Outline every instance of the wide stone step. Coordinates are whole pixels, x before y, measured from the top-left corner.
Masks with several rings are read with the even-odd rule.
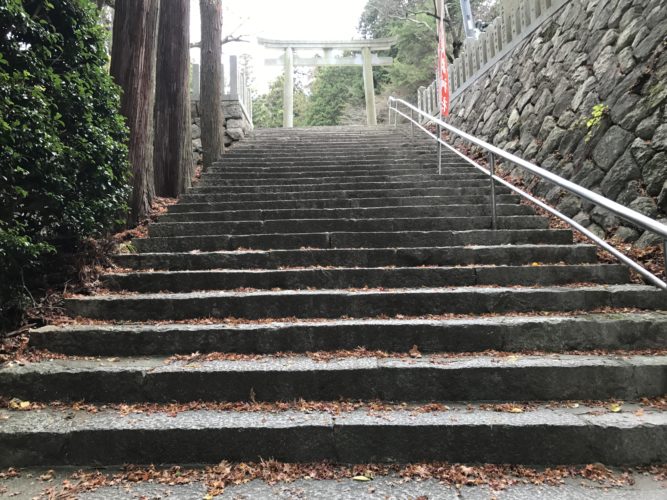
[[[269,178],[295,178],[304,177],[339,176],[353,180],[362,175],[401,175],[438,174],[438,169],[436,165],[400,165],[390,166],[380,164],[361,167],[330,166],[324,167],[303,166],[299,167],[278,167],[271,169],[264,167],[242,167],[230,165],[224,168],[213,167],[204,172],[203,176],[246,178],[264,177]],[[468,166],[451,165],[442,165],[442,175],[459,175],[463,177],[479,171]]]
[[[339,318],[344,317],[363,318],[400,315],[417,316],[436,314],[473,314],[552,311],[589,311],[608,307],[619,308],[666,309],[667,294],[653,287],[636,285],[597,286],[529,288],[481,287],[397,289],[250,291],[251,292],[222,291],[162,294],[116,294],[74,297],[65,299],[65,308],[71,315],[94,319],[128,321],[159,320],[181,320],[197,318],[240,318],[251,319],[274,318]]]
[[[69,355],[92,356],[153,356],[217,352],[255,354],[271,354],[281,352],[299,353],[356,349],[361,346],[369,350],[406,353],[416,345],[421,353],[499,351],[512,352],[540,350],[549,352],[607,350],[667,349],[667,313],[653,313],[595,314],[568,316],[497,316],[439,320],[399,319],[373,320],[332,320],[249,323],[242,322],[210,324],[151,324],[46,326],[30,332],[30,347]]]
[[[324,169],[334,167],[353,170],[367,168],[371,169],[392,168],[416,168],[437,167],[437,160],[428,155],[417,158],[369,158],[363,155],[346,156],[345,158],[325,157],[319,155],[318,159],[308,159],[304,158],[294,159],[288,158],[271,160],[257,159],[238,159],[230,160],[226,163],[218,163],[214,165],[214,171],[224,171],[227,166],[233,166],[237,168],[263,168],[267,166],[274,167],[279,170],[287,168],[304,169]],[[458,160],[448,159],[442,166],[460,167],[469,165]]]
[[[324,175],[330,177],[339,177],[347,179],[357,179],[361,177],[380,176],[427,175],[437,175],[437,168],[420,168],[374,169],[355,169],[345,170],[339,169],[322,171],[318,169],[277,171],[261,169],[232,168],[214,171],[210,169],[201,175],[201,179],[251,180],[288,179],[318,178]],[[447,176],[464,175],[472,170],[455,170],[451,169],[442,174]]]
[[[258,209],[265,210],[292,209],[324,209],[378,207],[397,206],[425,206],[490,204],[491,198],[487,196],[464,195],[466,196],[429,196],[423,197],[419,196],[392,198],[363,198],[347,199],[341,198],[306,200],[284,200],[241,202],[216,202],[194,203],[181,202],[175,205],[170,206],[167,213],[203,212],[207,211],[248,210]],[[505,194],[496,196],[496,203],[501,204],[518,204],[520,200],[517,195]]]
[[[462,187],[489,187],[489,180],[485,178],[470,178],[453,180],[441,179],[409,181],[365,182],[341,182],[301,184],[265,185],[253,185],[233,186],[205,183],[200,183],[188,190],[187,194],[225,193],[234,194],[275,193],[311,192],[320,191],[325,192],[354,189],[361,190],[385,189],[391,190],[427,188],[437,186],[453,188]]]
[[[402,206],[332,209],[295,209],[218,211],[168,213],[159,217],[160,222],[246,221],[257,220],[293,219],[329,219],[336,218],[347,219],[352,218],[357,219],[423,217],[436,217],[489,216],[492,210],[489,204],[483,205],[416,206]],[[535,213],[533,209],[527,205],[511,204],[497,204],[497,215],[503,216],[520,215],[530,215]]]
[[[438,148],[433,141],[413,141],[385,139],[357,141],[339,138],[332,140],[316,140],[276,141],[264,140],[254,143],[250,142],[237,145],[232,150],[232,154],[248,151],[260,151],[268,153],[273,152],[290,151],[307,153],[313,151],[331,152],[336,151],[352,153],[362,151],[375,151],[386,150],[400,152],[427,149],[435,152]]]
[[[242,248],[262,250],[312,248],[371,248],[484,245],[531,244],[565,244],[572,243],[572,232],[568,230],[552,230],[538,229],[520,230],[513,229],[509,230],[423,231],[373,232],[325,232],[282,234],[212,235],[169,237],[157,237],[136,239],[131,243],[138,252],[166,252],[234,250]]]
[[[448,461],[468,463],[560,464],[603,463],[607,465],[636,465],[665,462],[667,458],[667,426],[664,412],[627,403],[619,414],[600,410],[598,406],[581,405],[576,408],[539,406],[533,411],[521,413],[497,412],[450,404],[447,411],[420,412],[411,408],[370,412],[364,409],[336,414],[316,411],[253,412],[197,410],[172,414],[165,412],[125,415],[116,410],[104,409],[96,413],[47,410],[36,412],[12,412],[0,410],[2,417],[8,417],[0,431],[0,467],[22,467],[30,465],[108,465],[126,463],[219,463],[223,460],[244,462],[274,459],[289,462],[327,461],[353,463]],[[642,416],[634,415],[642,407]]]
[[[197,183],[197,187],[204,186],[259,186],[298,185],[302,184],[307,185],[315,184],[320,182],[326,185],[331,184],[350,184],[351,178],[348,176],[338,176],[300,177],[284,179],[282,178],[277,179],[273,178],[230,179],[218,176],[204,174]],[[447,181],[448,183],[452,181],[485,179],[488,183],[488,176],[482,173],[471,172],[467,176],[442,174],[444,175],[432,174],[400,175],[381,175],[359,176],[354,178],[355,183],[363,184],[370,183],[422,182],[427,181]]]
[[[486,185],[466,187],[434,187],[412,188],[393,188],[387,187],[383,189],[354,189],[327,191],[318,190],[314,191],[273,192],[252,193],[242,194],[225,192],[221,193],[192,194],[188,193],[181,196],[181,201],[186,203],[197,202],[236,201],[302,200],[317,200],[337,198],[394,198],[398,197],[465,196],[471,195],[476,196],[489,196],[490,190],[487,181]],[[502,185],[496,188],[496,194],[509,194],[510,190]]]
[[[104,358],[86,360],[61,359],[0,367],[0,393],[27,401],[80,401],[104,403],[119,403],[213,401],[292,401],[296,400],[333,401],[341,399],[419,402],[424,401],[525,401],[546,400],[633,399],[662,396],[667,392],[667,355],[613,355],[488,356],[484,355],[453,357],[434,354],[418,358],[386,357],[359,357],[318,360],[298,355],[283,357],[266,356],[249,359],[176,361],[163,358],[120,358],[111,362]]]
[[[287,160],[290,161],[306,161],[315,160],[319,161],[325,159],[334,161],[339,160],[349,161],[352,156],[363,156],[364,159],[419,160],[425,157],[435,156],[436,160],[438,155],[429,149],[399,151],[383,150],[366,150],[359,154],[352,155],[348,152],[329,152],[324,156],[322,150],[316,148],[310,151],[299,150],[298,152],[283,152],[271,150],[250,152],[233,151],[223,156],[221,160],[216,161],[214,165],[224,165],[227,163],[234,163],[238,161],[249,160],[263,161],[265,163],[269,164],[275,161]],[[444,160],[456,160],[460,161],[460,157],[452,153],[443,153],[440,157]]]
[[[102,281],[104,287],[114,290],[125,290],[135,292],[190,292],[202,290],[230,290],[248,288],[272,290],[277,289],[307,289],[314,288],[341,289],[369,287],[374,288],[405,288],[488,285],[511,286],[515,285],[530,286],[536,285],[545,286],[585,282],[589,283],[610,284],[628,283],[629,273],[624,265],[555,265],[454,267],[350,268],[253,270],[158,271],[125,273],[108,273]]]
[[[489,229],[493,226],[491,216],[463,217],[416,217],[409,218],[346,219],[342,218],[322,219],[283,219],[259,221],[230,221],[182,222],[160,222],[150,225],[148,234],[152,237],[215,235],[306,233],[320,231],[353,232],[418,230],[429,231]],[[547,229],[548,220],[540,216],[518,215],[516,216],[501,216],[497,218],[498,229]]]
[[[595,245],[526,245],[426,247],[422,248],[324,249],[249,251],[186,252],[178,253],[130,253],[113,255],[113,260],[119,267],[143,270],[271,269],[286,267],[313,266],[364,267],[415,266],[516,265],[554,263],[577,264],[593,263],[597,261]]]

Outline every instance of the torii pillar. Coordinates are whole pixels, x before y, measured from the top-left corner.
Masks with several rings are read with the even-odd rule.
[[[294,57],[293,48],[285,48],[284,61],[284,79],[283,102],[283,127],[288,128],[293,128],[293,108],[294,78],[293,73]]]
[[[392,65],[393,59],[389,57],[379,57],[371,51],[388,50],[397,41],[393,37],[384,39],[339,41],[316,41],[278,40],[258,39],[259,43],[268,48],[284,49],[284,57],[277,59],[267,59],[266,64],[284,66],[283,123],[283,127],[293,127],[293,74],[294,66],[362,66],[365,96],[367,120],[368,125],[377,125],[372,67],[377,66]],[[297,57],[294,53],[294,49],[323,50],[324,56],[318,56],[310,58]],[[350,56],[334,57],[331,50],[336,49],[361,53]]]

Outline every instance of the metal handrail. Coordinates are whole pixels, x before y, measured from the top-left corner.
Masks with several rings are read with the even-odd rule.
[[[393,125],[396,126],[399,114],[410,121],[412,138],[416,126],[438,142],[438,173],[442,174],[441,159],[441,148],[444,146],[478,169],[489,175],[491,182],[492,222],[494,230],[497,226],[495,195],[495,183],[498,182],[559,218],[580,232],[652,283],[663,290],[667,290],[667,283],[621,252],[580,224],[538,199],[503,179],[495,174],[495,157],[502,158],[548,181],[581,198],[601,207],[638,226],[659,235],[662,239],[667,266],[667,225],[661,223],[561,177],[456,128],[401,99],[389,97],[389,123],[392,124],[392,111],[393,113]],[[489,152],[489,169],[484,168],[449,144],[441,138],[441,130],[446,130]],[[415,112],[438,126],[438,136],[431,132],[415,119]],[[399,110],[398,105],[404,106],[410,111],[409,115]]]

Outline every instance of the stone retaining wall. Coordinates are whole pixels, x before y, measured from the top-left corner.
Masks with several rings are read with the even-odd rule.
[[[654,218],[663,219],[667,211],[667,9],[663,0],[572,0],[453,101],[449,123],[577,183]],[[558,209],[600,235],[612,235],[640,246],[656,242],[655,236],[645,234],[614,216],[529,175],[523,175],[534,193],[557,205]],[[521,175],[520,169],[514,169],[513,175]]]
[[[226,148],[230,146],[235,142],[241,140],[253,129],[238,100],[233,100],[223,99],[223,112],[225,120],[225,129],[224,144]],[[200,116],[200,112],[199,101],[192,100],[191,105],[192,129],[193,148],[196,163],[201,163],[202,145],[201,141]]]

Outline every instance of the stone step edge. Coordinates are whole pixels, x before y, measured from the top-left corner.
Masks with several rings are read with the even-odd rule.
[[[577,314],[560,314],[542,315],[537,313],[520,315],[510,314],[486,316],[474,315],[464,315],[445,319],[413,318],[343,318],[339,319],[321,318],[280,320],[268,321],[236,320],[232,323],[222,321],[209,323],[185,322],[164,323],[136,322],[102,324],[98,323],[84,324],[48,325],[29,330],[30,335],[48,335],[61,332],[138,332],[198,330],[204,331],[208,330],[253,331],[266,329],[271,331],[288,328],[325,329],[336,327],[372,326],[377,328],[392,327],[444,327],[485,328],[499,326],[539,325],[569,323],[596,323],[605,322],[611,324],[640,321],[657,322],[667,322],[667,311],[642,311],[626,312],[620,310],[616,312],[588,312]]]
[[[460,250],[507,250],[540,249],[544,248],[563,249],[596,248],[596,245],[584,243],[560,244],[534,244],[523,243],[508,245],[468,245],[412,247],[384,247],[362,248],[351,247],[294,249],[282,249],[254,250],[250,249],[234,250],[204,251],[164,252],[124,253],[114,254],[110,257],[124,257],[128,255],[137,256],[162,256],[195,255],[209,256],[220,255],[256,255],[263,254],[267,255],[274,254],[302,252],[310,253],[367,252],[391,252],[395,253],[404,252],[434,251],[445,250],[449,251]]]
[[[325,203],[330,202],[339,203],[346,200],[339,198],[329,198],[327,199],[305,200],[290,200],[244,201],[222,201],[196,202],[180,201],[176,206],[192,207],[218,205],[222,206],[235,205],[251,206],[259,203],[263,205],[271,204],[275,201],[279,203],[315,203],[320,202]],[[373,200],[379,203],[389,200],[396,200],[400,199],[411,200],[416,200],[435,201],[440,198],[459,199],[462,197],[473,198],[490,198],[490,195],[466,195],[462,196],[425,196],[427,197],[416,196],[369,198],[354,198],[355,203],[366,202]],[[517,205],[520,201],[517,195],[507,194],[499,195],[497,200],[499,203]],[[320,209],[352,208],[382,208],[388,206],[392,206],[401,207],[409,205],[362,205],[360,206],[351,205],[340,207],[324,207]],[[421,205],[410,205],[416,207],[425,207],[440,206],[433,204],[425,204]],[[311,207],[299,208],[291,208],[292,210],[307,209],[318,209],[315,207]],[[466,206],[466,203],[457,203],[461,206]],[[188,213],[188,211],[180,211],[177,213]],[[275,210],[270,207],[263,210]],[[471,204],[480,205],[476,201]],[[447,206],[444,202],[442,206]]]
[[[597,285],[582,284],[581,286],[551,286],[547,287],[533,286],[513,286],[509,287],[493,286],[430,287],[410,288],[390,288],[386,289],[370,288],[300,290],[287,290],[211,291],[205,291],[174,293],[153,293],[131,294],[115,293],[91,295],[72,295],[65,298],[65,302],[81,300],[102,302],[115,299],[132,300],[158,300],[162,298],[177,299],[220,298],[231,297],[235,298],[259,296],[273,296],[273,297],[302,295],[307,296],[322,296],[333,295],[340,296],[405,295],[412,294],[428,296],[434,294],[451,294],[472,292],[497,295],[519,293],[562,293],[570,291],[604,292],[612,294],[641,292],[655,294],[663,294],[667,299],[667,293],[661,292],[658,288],[648,285],[629,284]],[[667,311],[667,301],[665,305]]]
[[[420,209],[429,210],[439,209],[444,210],[450,210],[455,208],[470,209],[481,207],[485,209],[490,209],[489,204],[473,203],[469,204],[453,204],[431,205],[390,205],[379,207],[351,207],[329,208],[277,208],[273,209],[261,208],[251,208],[239,210],[214,210],[202,212],[176,212],[179,214],[186,213],[195,216],[199,214],[209,214],[213,213],[230,214],[241,212],[254,212],[260,214],[267,212],[289,212],[302,211],[307,213],[315,211],[328,211],[335,214],[335,212],[364,211],[380,211]],[[520,203],[496,202],[496,208],[515,207]],[[173,215],[173,213],[168,213],[164,215]],[[188,205],[184,203],[178,205]],[[189,204],[193,206],[199,204]]]
[[[510,352],[538,349],[549,353],[570,350],[667,348],[667,313],[618,311],[614,313],[608,312],[546,316],[540,315],[471,316],[442,319],[400,318],[385,319],[293,320],[252,322],[248,321],[201,323],[178,323],[78,324],[42,327],[29,331],[29,346],[33,348],[74,355],[116,356],[189,354],[193,352],[232,352],[254,354],[267,354],[289,350],[294,353],[363,348],[391,352],[407,352],[415,346],[422,352],[478,352],[488,350]]]
[[[326,266],[310,266],[275,269],[267,268],[244,269],[240,268],[225,269],[165,270],[141,270],[126,272],[108,272],[103,275],[102,284],[114,290],[124,290],[144,292],[157,291],[186,291],[235,289],[241,286],[275,290],[277,286],[286,289],[300,289],[328,284],[328,288],[347,288],[361,286],[378,286],[393,287],[399,278],[403,286],[434,285],[432,279],[437,277],[438,284],[449,281],[448,286],[541,285],[563,285],[580,282],[604,284],[629,283],[629,273],[625,265],[602,263],[564,264],[531,264],[520,265],[423,266],[401,267],[380,266],[374,267]],[[235,280],[225,284],[224,279]]]
[[[9,417],[0,431],[0,466],[117,464],[124,463],[218,463],[222,460],[235,461],[279,460],[293,462],[331,461],[341,463],[443,461],[521,464],[576,464],[597,462],[609,465],[635,465],[667,462],[667,422],[663,412],[645,409],[638,417],[635,407],[616,413],[581,406],[577,409],[545,408],[523,413],[496,412],[453,408],[445,412],[420,413],[404,410],[369,412],[362,410],[335,415],[318,412],[222,412],[195,410],[171,415],[154,413],[119,417],[118,412],[106,410],[95,413],[44,410],[40,412],[11,412],[0,409],[0,415]]]
[[[298,266],[286,266],[278,269],[272,268],[260,268],[244,269],[226,268],[167,270],[144,270],[116,272],[113,269],[104,273],[104,277],[114,278],[119,277],[153,275],[218,274],[222,275],[242,273],[258,275],[268,273],[293,273],[319,271],[357,271],[361,272],[368,271],[377,271],[396,272],[417,270],[426,272],[433,269],[442,271],[457,270],[474,272],[481,269],[499,269],[511,271],[517,269],[538,267],[548,271],[564,268],[597,268],[616,269],[625,268],[624,264],[599,262],[577,264],[559,263],[542,264],[534,263],[518,265],[508,264],[440,265],[406,266],[320,266],[316,265]]]
[[[461,401],[470,400],[496,402],[551,400],[625,399],[662,397],[667,391],[667,355],[661,351],[647,355],[629,353],[568,355],[562,354],[492,356],[481,353],[469,356],[428,354],[421,357],[386,357],[374,355],[320,359],[299,355],[263,355],[244,359],[239,355],[224,355],[222,359],[207,359],[205,355],[186,356],[185,360],[161,357],[95,358],[91,359],[71,358],[38,361],[22,365],[12,364],[0,368],[0,393],[10,398],[32,401],[82,401],[102,403],[118,403],[216,401],[290,401],[294,400],[331,401],[340,399],[412,402]],[[493,385],[484,382],[493,379]]]

